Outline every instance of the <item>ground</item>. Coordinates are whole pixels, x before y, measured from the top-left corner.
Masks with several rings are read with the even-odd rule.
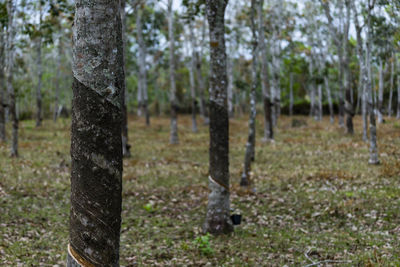
[[[308,126],[292,128],[290,117],[281,117],[275,143],[262,143],[262,118],[258,117],[256,158],[253,166],[251,190],[243,190],[238,186],[247,136],[247,117],[231,119],[230,140],[231,201],[234,212],[243,214],[242,224],[230,235],[217,237],[204,235],[201,230],[207,204],[208,140],[208,128],[201,125],[199,133],[191,133],[190,116],[179,117],[179,145],[169,146],[169,118],[152,118],[151,127],[146,127],[143,119],[131,118],[129,124],[132,157],[124,161],[123,217],[121,240],[121,266],[316,266],[319,261],[338,266],[400,266],[400,123],[393,118],[378,128],[381,166],[368,165],[368,144],[361,140],[361,120],[357,116],[354,136],[345,135],[343,129],[329,123],[328,117],[320,124],[307,117],[296,117],[307,121]],[[33,121],[22,121],[20,129],[20,159],[8,158],[8,146],[0,144],[0,266],[65,266],[68,239],[70,143],[69,120],[62,120],[56,123],[45,121],[43,127],[36,129]]]

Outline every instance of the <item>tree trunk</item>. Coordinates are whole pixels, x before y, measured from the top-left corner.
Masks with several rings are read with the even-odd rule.
[[[6,105],[5,92],[5,75],[4,71],[5,67],[5,62],[6,64],[5,57],[6,55],[5,46],[4,29],[1,29],[0,32],[0,142],[6,142],[6,131],[5,110]]]
[[[139,67],[139,84],[138,89],[140,92],[140,97],[138,97],[139,108],[142,112],[146,119],[146,125],[149,126],[150,124],[150,118],[148,108],[147,80],[146,59],[146,46],[143,37],[142,20],[142,16],[144,5],[145,4],[141,4],[137,9],[136,25],[137,31],[137,38],[139,49],[138,48],[139,55],[138,53]]]
[[[399,119],[400,119],[400,74],[398,74],[397,77],[397,111],[396,118]],[[398,61],[397,64],[398,70],[400,70],[400,61]]]
[[[292,116],[293,116],[293,107],[294,103],[293,88],[293,73],[290,73],[290,86],[289,91],[290,89],[289,96],[289,115]]]
[[[322,86],[320,83],[318,86],[318,121],[322,121],[323,115],[322,97]]]
[[[233,96],[234,81],[233,64],[233,60],[232,55],[228,55],[230,56],[227,56],[227,65],[228,85],[227,89],[228,97],[228,110],[229,116],[231,119],[234,115]]]
[[[210,158],[209,175],[209,183],[210,191],[206,219],[204,227],[205,231],[215,234],[229,233],[233,231],[233,226],[230,217],[229,168],[229,121],[227,107],[227,78],[226,65],[225,26],[224,20],[225,10],[229,0],[206,0],[206,7],[210,33],[210,60],[211,66],[210,89],[210,149],[209,154]]]
[[[329,84],[329,80],[328,77],[324,77],[325,87],[328,101],[330,116],[330,123],[333,124],[334,122],[334,112],[332,100],[331,96],[331,92]]]
[[[251,168],[251,162],[254,161],[256,132],[256,90],[258,81],[257,78],[257,61],[258,47],[257,32],[255,20],[256,12],[256,0],[251,0],[251,11],[250,18],[251,22],[252,38],[253,38],[252,43],[253,44],[252,51],[252,67],[251,71],[252,81],[250,96],[250,116],[248,125],[249,125],[248,139],[246,145],[246,149],[244,161],[244,167],[241,179],[240,186],[250,186],[250,179],[249,175]]]
[[[170,87],[171,85],[170,92],[171,117],[170,130],[170,144],[178,144],[179,142],[178,134],[177,119],[178,103],[176,95],[175,66],[175,50],[174,27],[174,19],[173,4],[173,0],[168,0],[168,26],[169,40],[170,56],[169,60],[170,66]]]
[[[122,164],[122,117],[124,77],[123,40],[119,1],[91,1],[77,0],[76,5],[73,34],[73,73],[74,77],[73,88],[71,142],[71,201],[70,224],[70,242],[68,252],[67,267],[78,266],[119,266],[119,247],[121,220]]]
[[[128,119],[127,102],[126,81],[124,75],[123,80],[123,84],[121,93],[122,99],[122,119],[121,123],[122,143],[122,149],[123,157],[131,157],[130,149],[131,145],[129,144],[128,127]],[[126,59],[126,17],[125,10],[126,0],[120,0],[120,14],[121,20],[122,38],[123,46],[122,44],[123,52],[122,62],[123,66],[123,72],[126,73],[126,63],[125,65]]]
[[[392,115],[392,107],[393,91],[394,83],[395,65],[395,57],[393,52],[391,62],[391,67],[390,84],[390,90],[389,97],[388,108],[388,112],[387,110],[388,117],[391,117]]]
[[[57,66],[56,78],[55,89],[55,97],[53,115],[53,121],[56,122],[58,118],[59,112],[59,96],[60,92],[61,74],[61,65],[62,45],[62,37],[60,36],[58,41],[59,41],[58,45]]]
[[[368,0],[368,9],[367,20],[368,26],[367,41],[366,62],[368,74],[368,80],[367,84],[368,92],[368,110],[370,118],[370,155],[369,164],[375,164],[373,165],[379,164],[377,142],[377,130],[376,126],[375,113],[374,111],[375,107],[375,103],[373,95],[372,77],[371,62],[372,37],[371,34],[372,30],[371,13],[374,4],[370,4],[371,0]]]
[[[354,113],[353,101],[351,83],[351,77],[349,51],[349,33],[351,17],[351,6],[350,0],[345,0],[346,14],[343,39],[344,47],[343,46],[344,58],[344,76],[345,98],[345,102],[344,109],[346,117],[346,129],[347,133],[353,135],[354,133],[353,119]]]
[[[384,82],[384,78],[383,63],[381,58],[379,61],[379,82],[378,101],[377,108],[378,124],[383,123],[383,116],[382,112],[383,106],[383,100]]]
[[[204,43],[206,36],[206,16],[204,22],[203,20],[202,31],[202,37],[200,47],[200,52],[196,52],[196,72],[198,84],[199,92],[200,103],[199,104],[200,109],[200,113],[203,119],[205,125],[209,124],[209,120],[208,115],[206,103],[204,96],[204,93],[206,89],[201,67],[202,67],[202,63],[203,55],[202,51],[204,44]]]
[[[269,72],[268,65],[267,50],[265,42],[264,14],[263,12],[264,0],[259,0],[258,7],[258,17],[259,27],[258,31],[259,35],[259,47],[261,66],[261,77],[262,81],[261,81],[263,97],[264,119],[264,136],[263,141],[265,142],[274,140],[273,122],[272,115],[271,96],[270,89],[271,91],[269,80]]]
[[[15,4],[13,0],[7,0],[8,25],[7,32],[6,53],[7,59],[5,71],[6,84],[8,96],[9,104],[9,111],[10,119],[12,123],[12,141],[10,155],[12,157],[18,157],[18,120],[16,106],[16,98],[15,91],[13,85],[13,79],[14,57],[15,50],[14,47],[14,39],[15,35],[14,22]]]
[[[190,37],[191,49],[192,53],[191,54],[191,58],[189,70],[190,78],[190,88],[191,94],[192,108],[191,106],[192,112],[192,130],[194,133],[198,132],[196,117],[196,94],[195,73],[196,66],[195,57],[195,47],[196,47],[194,39],[193,26],[192,22],[190,20],[189,25]]]

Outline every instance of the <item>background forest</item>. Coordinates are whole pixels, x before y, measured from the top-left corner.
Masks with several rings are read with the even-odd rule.
[[[231,213],[243,215],[241,223],[229,235],[212,235],[202,232],[209,192],[207,176],[211,177],[209,165],[209,125],[212,118],[213,84],[217,78],[213,68],[212,51],[217,45],[210,37],[210,21],[207,17],[207,0],[120,0],[125,85],[122,112],[123,191],[120,260],[122,266],[326,266],[399,266],[400,199],[400,2],[396,0],[230,0],[225,10],[226,94],[229,119],[229,151],[228,186]],[[64,266],[67,255],[72,160],[70,155],[74,65],[77,60],[73,37],[75,2],[70,0],[0,0],[0,266]]]

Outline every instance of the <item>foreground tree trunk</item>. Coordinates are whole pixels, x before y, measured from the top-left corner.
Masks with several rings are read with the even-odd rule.
[[[257,55],[258,43],[256,31],[257,31],[255,22],[256,10],[256,0],[251,0],[251,10],[250,15],[252,35],[253,40],[252,41],[253,46],[252,49],[252,69],[251,67],[252,82],[250,96],[250,116],[248,125],[249,125],[248,139],[246,144],[246,148],[244,162],[244,166],[241,178],[240,186],[250,186],[250,179],[249,175],[251,168],[251,162],[254,161],[255,148],[256,130],[256,90],[258,81],[257,78]]]
[[[168,30],[169,40],[170,56],[169,60],[170,66],[170,87],[171,85],[170,92],[171,115],[170,132],[170,144],[178,144],[179,142],[178,134],[177,119],[178,104],[176,95],[175,66],[175,49],[174,26],[174,19],[173,4],[173,0],[168,0]]]
[[[271,141],[274,139],[273,122],[272,106],[270,88],[269,76],[268,61],[267,54],[267,50],[265,42],[264,14],[263,9],[264,4],[264,0],[259,0],[258,5],[257,13],[258,17],[259,29],[259,48],[261,64],[261,81],[263,97],[264,121],[264,135],[263,142]]]
[[[12,157],[18,157],[18,119],[16,109],[16,98],[15,91],[13,85],[13,78],[14,56],[15,51],[14,46],[14,39],[15,35],[14,22],[15,4],[13,0],[7,0],[8,25],[7,31],[6,52],[6,63],[5,74],[9,105],[9,111],[10,119],[12,123],[12,139],[10,155]]]
[[[209,186],[211,191],[209,195],[205,225],[204,230],[213,234],[219,234],[233,232],[233,226],[229,216],[230,210],[229,173],[229,121],[227,107],[227,83],[226,60],[224,15],[228,0],[206,0],[206,8],[210,31],[210,59],[211,66],[210,89],[210,148],[209,155],[210,159],[209,172]]]
[[[36,94],[37,111],[36,118],[36,127],[40,127],[42,124],[42,79],[43,75],[42,58],[42,38],[41,34],[42,14],[42,7],[40,3],[39,6],[39,13],[40,11],[39,20],[39,34],[37,48],[37,53],[38,59],[37,57],[38,77],[38,82]],[[41,1],[38,2],[41,3]]]
[[[71,142],[71,202],[70,225],[70,242],[68,248],[68,255],[67,266],[119,266],[119,246],[121,219],[122,162],[122,146],[121,129],[124,79],[122,29],[121,22],[119,1],[94,1],[76,0],[73,36],[73,73],[74,77],[73,88]]]

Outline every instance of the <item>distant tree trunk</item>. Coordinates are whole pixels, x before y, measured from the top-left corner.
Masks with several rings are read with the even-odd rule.
[[[345,0],[346,13],[345,20],[343,40],[344,46],[343,45],[344,57],[344,76],[345,98],[345,103],[344,108],[346,119],[346,130],[348,134],[354,134],[353,117],[354,115],[353,96],[351,84],[351,76],[349,52],[349,33],[351,17],[351,4],[350,0]]]
[[[293,88],[293,73],[290,73],[290,86],[289,91],[290,89],[289,96],[289,115],[292,116],[293,116],[293,107],[294,103]]]
[[[328,77],[325,76],[324,79],[326,92],[328,101],[330,116],[330,123],[333,124],[334,122],[334,112],[332,100],[331,96],[331,92],[329,84],[329,80]]]
[[[233,61],[231,53],[228,57],[227,55],[227,65],[228,85],[227,89],[228,97],[228,110],[229,116],[231,119],[234,115],[233,96],[234,80],[233,65]]]
[[[71,142],[71,201],[70,224],[70,243],[68,247],[68,254],[67,267],[84,266],[119,266],[119,249],[121,218],[122,166],[122,134],[121,127],[122,119],[124,76],[122,28],[119,1],[94,1],[76,0],[73,36],[73,73],[74,77],[73,88]]]
[[[171,86],[170,91],[171,115],[171,119],[170,128],[171,128],[170,135],[170,144],[179,144],[178,132],[177,121],[177,116],[178,104],[176,95],[175,66],[175,50],[174,27],[174,19],[173,4],[173,0],[168,0],[168,26],[169,40],[170,56],[169,60],[170,66],[170,82]]]
[[[392,115],[392,107],[393,93],[394,81],[395,67],[395,63],[394,58],[395,60],[394,52],[392,55],[391,63],[391,67],[390,84],[390,91],[389,96],[388,109],[387,114],[388,112],[388,117],[391,117]]]
[[[9,105],[9,111],[10,119],[12,123],[12,135],[11,154],[10,152],[11,157],[18,157],[18,120],[16,108],[16,98],[15,91],[13,85],[13,79],[14,57],[15,50],[14,47],[14,39],[15,35],[14,22],[15,4],[13,0],[7,0],[8,26],[7,31],[6,54],[7,59],[6,63],[5,74],[7,91],[8,95]]]
[[[128,121],[127,102],[126,81],[124,75],[123,80],[123,84],[121,92],[122,102],[122,120],[121,124],[122,142],[122,149],[123,157],[129,157],[131,156],[128,132]],[[124,74],[126,71],[126,63],[125,65],[126,59],[126,17],[125,10],[126,0],[120,0],[120,12],[121,20],[122,38],[123,46],[122,44],[123,51],[123,55],[122,60]]]
[[[399,119],[400,119],[400,74],[398,74],[397,77],[397,111],[396,118]],[[399,62],[398,60],[397,65],[398,70],[400,70],[400,60]]]
[[[6,105],[5,92],[5,75],[4,71],[5,67],[5,62],[6,64],[5,57],[6,55],[5,46],[4,29],[1,29],[0,32],[0,142],[6,142],[6,132],[5,109]]]
[[[382,59],[379,59],[379,83],[378,100],[377,109],[378,123],[383,123],[383,116],[382,112],[383,106],[383,100],[384,82],[384,77],[383,64]]]
[[[375,103],[373,95],[372,79],[371,60],[372,39],[371,34],[372,31],[371,12],[374,7],[374,0],[368,0],[368,4],[367,9],[368,7],[367,22],[368,28],[366,44],[367,48],[366,55],[366,62],[368,74],[367,90],[369,95],[368,96],[368,110],[370,118],[370,155],[369,164],[379,164],[377,142],[377,133],[375,115],[374,108],[375,110]]]
[[[56,122],[58,118],[59,112],[59,96],[60,92],[61,74],[61,65],[62,45],[62,39],[60,35],[59,40],[59,42],[57,47],[58,49],[57,61],[57,65],[55,89],[55,97],[53,115],[53,121]]]
[[[252,38],[252,65],[251,72],[252,80],[250,96],[250,116],[248,125],[249,125],[248,139],[246,145],[246,149],[244,161],[244,167],[241,179],[240,186],[250,186],[250,179],[249,175],[251,168],[251,161],[254,161],[255,148],[256,132],[256,90],[258,81],[257,72],[257,61],[258,47],[257,32],[255,20],[256,14],[256,0],[251,0],[251,11],[250,18],[251,22]]]
[[[37,48],[37,57],[38,77],[38,82],[36,94],[37,109],[36,120],[36,127],[40,127],[42,124],[42,91],[41,93],[42,87],[43,68],[42,65],[42,43],[41,28],[42,20],[42,7],[40,3],[39,28],[39,34]],[[41,3],[41,1],[38,2]]]
[[[310,117],[314,117],[316,121],[318,119],[317,113],[318,114],[317,110],[316,101],[316,88],[314,73],[314,64],[312,56],[310,59],[309,69],[310,79],[309,88],[310,88],[309,92],[310,90]]]
[[[322,86],[320,83],[318,86],[318,121],[322,121],[323,115],[322,96],[323,98],[322,93]]]
[[[204,93],[206,89],[204,80],[201,67],[202,67],[202,63],[203,55],[202,50],[204,43],[206,32],[206,21],[203,21],[202,30],[202,38],[200,44],[200,52],[196,52],[196,74],[198,83],[199,93],[200,103],[199,101],[200,113],[201,115],[205,125],[209,124],[209,120],[208,115],[206,103],[204,96]]]
[[[229,233],[233,231],[233,226],[230,217],[229,169],[229,121],[227,107],[227,79],[226,64],[225,29],[224,16],[228,0],[206,0],[206,7],[209,24],[210,33],[210,61],[211,65],[210,88],[210,147],[209,186],[211,191],[209,196],[206,219],[204,227],[205,231],[215,234]]]
[[[193,26],[192,22],[189,22],[190,39],[191,47],[191,52],[192,50],[190,65],[189,69],[190,79],[190,87],[191,93],[192,107],[192,131],[196,133],[198,131],[196,117],[196,94],[195,73],[196,66],[195,57],[195,43],[194,39]]]
[[[137,38],[139,49],[138,48],[139,72],[139,82],[138,91],[140,91],[138,99],[139,107],[143,112],[146,119],[146,125],[149,126],[150,124],[150,118],[148,108],[148,104],[147,81],[146,58],[147,51],[146,53],[146,47],[145,43],[143,39],[142,18],[143,9],[145,4],[141,4],[137,9],[136,24],[137,34]]]
[[[271,98],[269,76],[268,62],[267,55],[267,50],[265,42],[264,14],[263,9],[264,4],[264,0],[259,0],[257,14],[258,12],[258,19],[259,27],[258,31],[259,35],[259,46],[261,66],[261,77],[262,81],[261,81],[263,97],[264,119],[264,136],[263,141],[270,141],[274,139],[273,123],[272,114]]]

